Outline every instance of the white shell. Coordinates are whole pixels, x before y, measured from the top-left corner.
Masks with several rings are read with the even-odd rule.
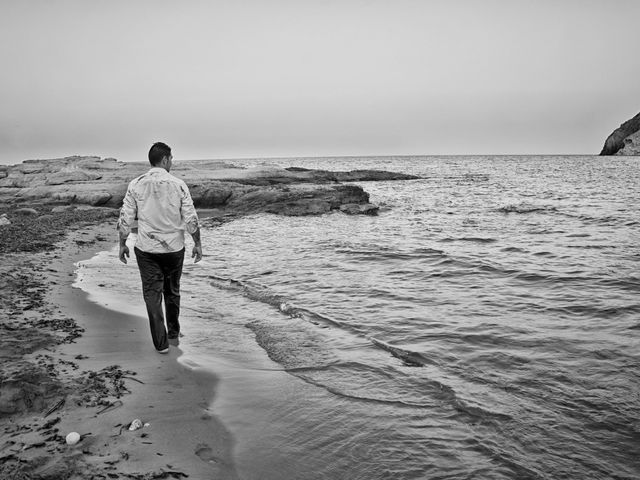
[[[80,434],[76,432],[70,432],[66,437],[66,443],[69,445],[73,445],[77,444],[80,440]]]
[[[132,431],[142,428],[143,425],[140,419],[136,419],[132,421],[129,427],[129,430]]]

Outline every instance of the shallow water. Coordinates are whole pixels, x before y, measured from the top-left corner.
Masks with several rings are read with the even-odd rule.
[[[181,343],[188,360],[224,373],[214,408],[237,437],[236,454],[243,478],[375,479],[380,478],[636,478],[640,476],[640,352],[639,208],[640,208],[639,158],[561,157],[400,157],[286,160],[282,165],[334,169],[378,168],[420,175],[424,180],[361,183],[382,210],[378,217],[351,217],[339,213],[298,219],[259,214],[204,231],[206,257],[200,266],[186,265],[183,282],[183,325],[187,334]],[[78,284],[112,308],[142,308],[135,265],[119,268],[114,250],[81,264]]]

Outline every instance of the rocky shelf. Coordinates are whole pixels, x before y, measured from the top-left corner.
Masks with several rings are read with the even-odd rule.
[[[230,214],[243,214],[263,212],[286,215],[315,215],[337,210],[350,214],[377,214],[378,207],[369,203],[369,195],[362,187],[352,182],[412,180],[419,177],[399,173],[376,170],[358,170],[343,172],[316,170],[295,167],[285,168],[269,165],[250,168],[242,168],[220,161],[176,161],[171,173],[187,182],[197,208],[214,208]],[[0,166],[0,202],[17,208],[32,205],[48,205],[59,210],[74,208],[103,208],[116,209],[121,206],[129,181],[148,170],[149,163],[125,163],[112,158],[102,158],[90,156],[73,156],[63,158],[43,160],[28,160],[18,165]]]

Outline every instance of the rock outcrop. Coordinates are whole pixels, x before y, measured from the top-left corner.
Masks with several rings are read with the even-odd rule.
[[[600,155],[640,155],[640,113],[620,125],[606,140]]]
[[[230,213],[244,214],[258,212],[266,212],[287,215],[299,215],[320,214],[335,210],[351,214],[376,214],[377,208],[369,203],[369,195],[359,186],[342,182],[408,180],[418,177],[398,173],[375,170],[358,170],[347,172],[336,172],[298,168],[285,168],[269,165],[250,168],[241,168],[219,161],[182,161],[174,163],[172,173],[186,182],[190,189],[196,207],[221,209]],[[0,167],[0,202],[18,205],[33,203],[50,204],[54,207],[67,205],[120,208],[129,181],[148,170],[148,163],[125,163],[109,158],[75,156],[48,160],[29,160],[17,165]]]
[[[624,140],[624,144],[623,148],[618,151],[615,155],[640,156],[640,130],[628,136]]]

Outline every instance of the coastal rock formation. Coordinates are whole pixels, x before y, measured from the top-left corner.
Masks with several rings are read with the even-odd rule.
[[[619,126],[606,140],[600,155],[640,155],[640,137],[638,134],[640,131],[640,113],[639,113]]]
[[[233,212],[242,213],[255,213],[260,212],[273,213],[294,216],[323,214],[340,208],[343,204],[368,204],[369,196],[361,187],[354,185],[346,185],[324,186],[310,184],[312,185],[302,185],[292,188],[269,187],[265,188],[254,187],[244,192],[233,195],[227,205]]]
[[[624,138],[624,144],[623,148],[618,151],[615,155],[640,156],[640,130]]]
[[[219,208],[225,212],[242,214],[264,212],[288,215],[322,214],[335,209],[351,214],[376,214],[377,208],[369,204],[369,195],[359,186],[341,182],[408,180],[418,178],[410,175],[376,170],[356,170],[348,172],[337,172],[299,168],[283,168],[272,165],[262,165],[250,168],[242,168],[220,161],[183,161],[175,163],[171,172],[186,182],[190,189],[196,208]],[[7,204],[19,205],[32,203],[51,204],[55,207],[68,205],[117,208],[121,206],[129,181],[150,169],[147,163],[124,163],[111,158],[73,156],[47,160],[27,160],[21,164],[0,167],[0,201]]]

